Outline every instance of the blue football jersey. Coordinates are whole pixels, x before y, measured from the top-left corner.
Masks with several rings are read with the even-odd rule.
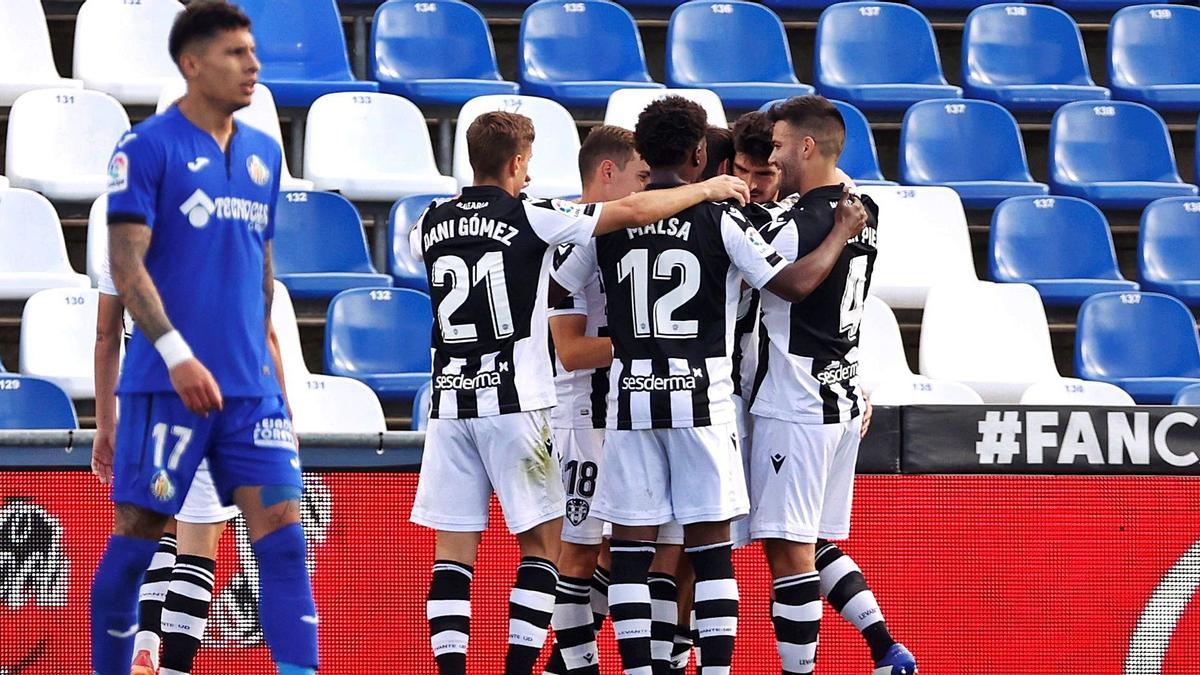
[[[238,123],[225,153],[214,139],[174,107],[137,125],[118,142],[109,166],[108,223],[145,223],[153,232],[144,263],[161,296],[168,318],[211,372],[226,397],[277,396],[280,392],[267,344],[263,284],[265,243],[273,237],[275,206],[278,195],[282,154],[280,146],[264,132]],[[140,328],[135,328],[122,369],[117,393],[173,392],[165,363]]]

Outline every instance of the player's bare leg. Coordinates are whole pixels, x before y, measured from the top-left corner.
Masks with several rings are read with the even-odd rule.
[[[707,675],[715,673],[727,675],[730,667],[736,631],[739,597],[732,564],[732,548],[728,521],[689,524],[685,526],[685,548],[696,575],[694,604],[701,659],[697,672]]]
[[[678,591],[675,572],[683,555],[682,545],[658,544],[654,559],[649,570],[648,579],[651,607],[651,655],[655,672],[669,673],[677,619],[677,601]]]
[[[795,542],[781,539],[763,539],[763,547],[773,579],[772,617],[780,654],[784,663],[795,669],[784,669],[785,675],[813,673],[822,609],[820,601],[820,579],[815,566],[815,544]]]
[[[163,651],[161,675],[176,675],[190,673],[207,624],[215,577],[215,564],[218,545],[227,523],[191,523],[179,521],[177,525],[178,551],[163,602],[161,623]]]

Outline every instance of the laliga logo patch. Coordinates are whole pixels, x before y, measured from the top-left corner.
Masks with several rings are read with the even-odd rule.
[[[261,186],[265,186],[270,180],[271,176],[271,172],[263,160],[257,154],[251,154],[247,160],[247,167],[248,175],[255,184]]]
[[[170,501],[175,494],[175,487],[169,476],[165,470],[160,470],[154,477],[150,486],[150,491],[153,496],[160,501],[165,502]]]
[[[123,152],[118,151],[111,159],[108,168],[108,182],[107,189],[111,192],[118,192],[127,189],[128,179],[129,161],[127,155]]]
[[[580,217],[584,214],[584,210],[582,206],[568,201],[555,199],[557,200],[552,200],[555,209],[571,217]]]

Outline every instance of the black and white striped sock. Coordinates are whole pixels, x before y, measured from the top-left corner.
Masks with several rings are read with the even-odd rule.
[[[682,675],[686,670],[689,662],[693,644],[692,634],[693,630],[690,625],[686,626],[676,626],[673,642],[671,662],[671,671],[672,675]]]
[[[737,625],[739,596],[731,559],[732,549],[730,541],[702,546],[686,548],[696,574],[695,599],[694,603],[698,638],[697,644],[703,649],[698,671],[699,675],[729,675]]]
[[[176,557],[177,548],[175,535],[165,532],[159,540],[159,545],[145,574],[139,593],[139,631],[135,639],[134,654],[142,650],[150,651],[154,663],[158,663],[161,628],[160,620],[163,603],[165,601]]]
[[[510,593],[508,650],[505,663],[505,675],[530,675],[546,639],[555,604],[555,591],[558,580],[557,568],[552,562],[538,557],[523,557],[518,567],[515,585]]]
[[[598,675],[598,656],[593,614],[590,606],[591,584],[589,579],[570,577],[560,577],[557,589],[557,596],[552,623],[556,638],[556,648],[561,658],[566,673],[586,673]]]
[[[784,675],[812,674],[814,670],[822,608],[820,596],[820,577],[815,571],[781,578],[774,580],[775,601],[772,606],[772,616]]]
[[[176,560],[166,598],[162,609],[163,653],[161,664],[163,673],[190,673],[207,624],[215,578],[215,561],[201,556],[179,555]]]
[[[612,560],[612,580],[609,589],[609,608],[625,675],[653,675],[650,643],[651,639],[651,602],[647,576],[655,553],[655,543],[613,539],[610,545]]]
[[[609,599],[610,571],[602,567],[597,566],[592,576],[590,602],[593,614],[595,631],[598,635],[609,614]]]
[[[675,628],[677,620],[677,585],[673,576],[662,573],[650,573],[648,579],[651,607],[651,653],[653,665],[656,672],[669,672],[674,644]]]
[[[430,632],[431,647],[436,661],[439,675],[466,675],[466,655],[470,630],[470,587],[473,576],[473,568],[460,562],[448,560],[438,560],[434,562],[431,584],[427,600],[427,616]]]
[[[841,615],[858,629],[868,643],[874,661],[880,661],[896,642],[890,634],[878,603],[858,565],[835,544],[826,543],[818,549],[816,556],[816,566],[820,575],[820,592]]]

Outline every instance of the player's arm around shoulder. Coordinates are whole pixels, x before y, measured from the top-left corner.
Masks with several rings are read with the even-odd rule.
[[[640,192],[606,203],[596,226],[594,235],[598,236],[626,228],[643,226],[668,217],[704,201],[721,202],[732,199],[743,205],[749,201],[749,189],[741,179],[727,175],[720,175],[703,182],[666,189]]]
[[[829,276],[847,242],[860,234],[866,226],[869,214],[862,200],[851,194],[848,186],[843,185],[842,195],[834,212],[834,225],[830,232],[817,248],[787,266],[765,285],[768,290],[792,302],[802,302]]]

